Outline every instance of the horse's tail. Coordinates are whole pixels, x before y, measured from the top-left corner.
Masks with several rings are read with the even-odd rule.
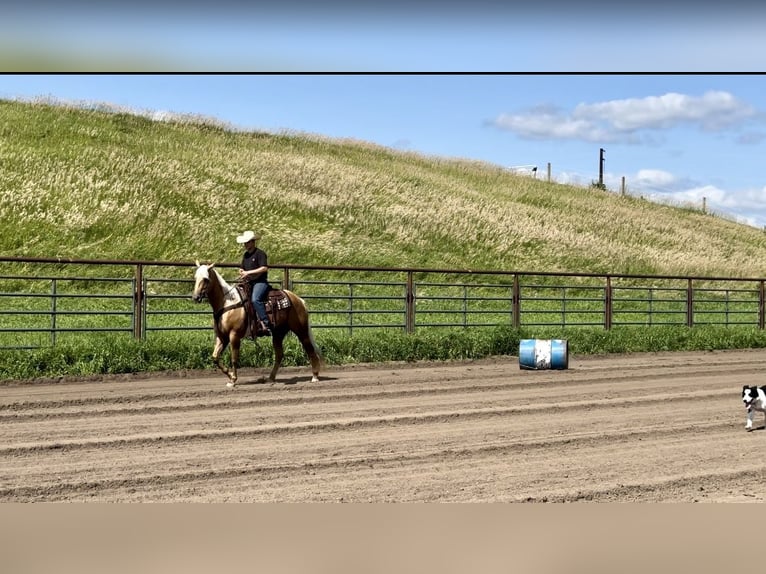
[[[293,292],[285,289],[284,291],[292,301],[294,306],[299,307],[302,312],[300,315],[302,315],[301,320],[306,331],[310,342],[320,362],[321,369],[325,367],[325,362],[319,347],[316,343],[313,333],[309,318],[308,308],[305,300]]]
[[[319,365],[321,369],[325,369],[325,361],[323,356],[319,347],[316,343],[313,335],[313,331],[310,324],[307,324],[308,330],[309,339],[319,360]]]

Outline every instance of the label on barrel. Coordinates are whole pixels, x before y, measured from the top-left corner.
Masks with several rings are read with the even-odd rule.
[[[552,340],[535,340],[534,353],[534,361],[537,369],[548,369],[551,365],[551,348]]]

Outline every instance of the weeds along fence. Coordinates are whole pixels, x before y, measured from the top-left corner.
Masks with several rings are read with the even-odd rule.
[[[752,326],[765,329],[764,278],[695,277],[513,271],[316,266],[278,264],[270,266],[269,278],[272,285],[291,289],[307,302],[314,331],[335,330],[352,335],[360,330],[395,329],[410,333],[425,329],[510,327],[593,326],[609,330],[619,326],[648,327],[659,325],[695,326],[699,325]],[[143,339],[165,336],[177,337],[184,331],[211,331],[212,313],[209,305],[192,303],[194,263],[188,262],[53,259],[0,257],[0,348],[12,349],[47,347],[67,338],[116,336]],[[238,264],[222,263],[215,265],[227,281],[235,283]]]

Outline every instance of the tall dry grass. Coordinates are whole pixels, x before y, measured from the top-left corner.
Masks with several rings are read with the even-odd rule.
[[[356,141],[334,140],[306,134],[242,132],[205,117],[133,112],[100,104],[61,105],[51,101],[0,101],[0,213],[5,229],[0,238],[0,251],[6,255],[179,260],[238,261],[240,250],[233,237],[250,227],[264,234],[261,244],[275,263],[391,266],[542,271],[588,271],[610,273],[687,274],[760,277],[766,274],[766,236],[762,231],[716,216],[591,188],[555,184],[518,175],[486,163],[423,156]]]

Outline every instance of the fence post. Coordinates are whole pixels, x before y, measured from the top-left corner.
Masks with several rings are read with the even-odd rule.
[[[468,310],[467,305],[467,286],[463,284],[463,298],[462,302],[463,312],[463,327],[466,328],[468,323],[467,322],[467,314]]]
[[[766,289],[764,280],[759,280],[759,304],[758,321],[759,329],[763,330],[766,326]]]
[[[604,309],[604,326],[605,330],[610,330],[612,326],[613,302],[613,295],[611,281],[611,276],[607,275],[606,279]]]
[[[138,339],[142,339],[144,309],[145,305],[145,300],[143,286],[143,268],[142,264],[137,264],[135,269],[134,286],[134,292],[133,296],[134,302],[134,337]]]
[[[348,312],[349,330],[349,336],[353,336],[353,328],[354,306],[354,284],[350,282],[348,286],[349,286]]]
[[[626,193],[626,189],[625,176],[622,176],[621,181],[621,195],[623,195],[623,197]]]
[[[519,278],[518,274],[514,274],[513,279],[512,309],[512,323],[514,328],[517,329],[520,327],[520,285]]]
[[[561,319],[562,321],[561,326],[563,329],[566,325],[566,287],[562,287],[561,291],[562,299],[562,308]]]
[[[551,181],[551,164],[549,161],[547,164],[547,182],[550,183]]]
[[[51,282],[51,343],[54,347],[56,343],[57,311],[57,281],[54,277]]]
[[[693,286],[693,280],[689,277],[687,287],[686,308],[687,322],[687,327],[691,327],[694,325],[693,310],[694,305]]]
[[[405,302],[405,331],[408,333],[413,333],[415,329],[415,305],[414,288],[413,271],[407,271]]]

